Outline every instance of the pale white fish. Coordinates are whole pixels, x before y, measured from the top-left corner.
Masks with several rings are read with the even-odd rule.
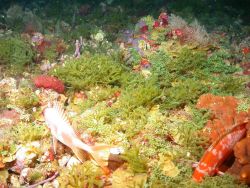
[[[48,106],[48,107],[44,109],[43,113],[45,121],[47,125],[50,129],[53,137],[53,144],[54,152],[56,152],[57,140],[58,140],[67,146],[70,147],[75,154],[81,162],[85,161],[87,157],[94,160],[98,165],[107,170],[108,161],[109,155],[115,151],[115,153],[118,153],[123,151],[119,148],[115,148],[105,144],[99,144],[94,146],[90,146],[82,142],[77,134],[74,130],[67,118],[62,107],[57,103],[59,102],[54,102],[53,106],[49,105]]]

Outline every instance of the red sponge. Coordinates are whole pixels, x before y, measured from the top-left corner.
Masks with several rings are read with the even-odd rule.
[[[41,75],[36,77],[35,77],[33,81],[36,87],[39,88],[52,89],[59,93],[63,93],[65,88],[63,82],[60,80],[52,76],[45,75]]]

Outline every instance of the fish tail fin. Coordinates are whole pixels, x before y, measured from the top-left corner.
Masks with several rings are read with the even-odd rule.
[[[88,159],[89,159],[89,157],[86,151],[85,151],[81,149],[76,147],[73,147],[71,148],[73,152],[76,156],[82,163]]]
[[[202,181],[204,176],[203,174],[196,172],[197,173],[193,174],[192,179],[196,182],[198,183]]]

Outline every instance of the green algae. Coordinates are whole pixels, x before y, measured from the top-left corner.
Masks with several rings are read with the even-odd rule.
[[[32,58],[34,57],[34,53],[29,43],[19,37],[11,37],[7,38],[0,38],[0,65],[2,65],[7,68],[10,73],[15,74],[21,73],[24,69],[25,66],[32,63]]]
[[[233,176],[226,174],[222,176],[208,177],[201,183],[197,183],[195,182],[191,179],[192,173],[192,169],[183,163],[180,163],[179,167],[180,169],[180,175],[174,178],[166,177],[159,168],[160,167],[154,167],[152,174],[149,181],[149,187],[167,187],[172,188],[177,187],[198,188],[210,188],[219,187],[228,188],[226,187],[233,188],[243,188],[247,187],[246,185],[242,184],[236,180]]]
[[[156,79],[152,79],[144,81],[144,83],[136,84],[135,86],[131,86],[127,87],[121,97],[119,103],[122,107],[127,109],[141,107],[139,106],[153,105],[153,100],[159,96],[161,92],[161,91],[155,80]]]
[[[89,161],[87,161],[82,164],[73,166],[72,169],[63,169],[58,179],[60,186],[65,187],[86,187],[86,186],[90,188],[98,187],[102,187],[103,183],[101,179],[101,177],[102,173],[100,168],[96,166],[92,163]]]
[[[137,148],[132,148],[127,151],[122,155],[122,159],[126,161],[131,169],[134,173],[143,173],[147,172],[147,163],[148,161],[139,154],[139,149]]]
[[[38,106],[39,102],[39,99],[37,95],[33,92],[31,88],[24,87],[19,89],[18,93],[15,93],[17,94],[12,97],[15,98],[11,100],[13,100],[13,104],[18,107],[21,108],[28,110],[30,110],[35,107]]]
[[[195,79],[188,79],[188,78],[182,81],[181,79],[179,82],[174,83],[174,86],[168,89],[166,89],[165,94],[166,98],[161,106],[166,109],[182,108],[186,105],[190,104],[194,104],[200,95],[204,93],[208,92],[208,91],[201,82]]]
[[[20,123],[12,128],[8,134],[10,135],[15,142],[19,143],[23,143],[40,140],[49,136],[48,131],[45,126],[43,126],[33,123]]]
[[[64,67],[59,67],[53,70],[52,74],[62,80],[67,84],[74,89],[86,89],[99,84],[104,86],[111,85],[120,85],[121,83],[122,67],[111,58],[107,56],[103,55],[96,55],[92,56],[84,56],[77,60],[73,60],[66,63]]]
[[[121,185],[113,182],[113,186],[135,187],[245,187],[228,175],[205,178],[201,184],[194,183],[191,179],[192,172],[191,163],[198,161],[204,152],[204,146],[207,140],[199,135],[197,131],[201,130],[207,121],[208,114],[204,111],[196,110],[194,105],[201,94],[209,92],[226,95],[237,95],[244,92],[244,83],[248,80],[235,77],[234,73],[241,70],[228,61],[231,57],[227,51],[214,49],[205,50],[198,47],[183,47],[176,42],[177,48],[173,50],[164,46],[161,42],[165,40],[165,30],[152,31],[153,17],[148,16],[141,19],[150,25],[149,30],[153,32],[150,37],[164,48],[151,53],[146,53],[146,57],[150,60],[151,66],[149,70],[153,75],[146,79],[137,73],[129,72],[131,68],[139,63],[141,57],[136,50],[130,48],[131,63],[119,57],[111,57],[105,53],[110,46],[102,48],[103,43],[98,44],[97,48],[87,44],[83,50],[88,52],[84,53],[80,59],[71,59],[62,66],[58,65],[51,73],[63,80],[71,91],[67,93],[67,97],[72,98],[73,91],[86,91],[88,98],[77,102],[71,101],[68,107],[69,111],[77,109],[77,116],[72,118],[75,126],[81,131],[87,130],[100,142],[123,145],[127,151],[124,156],[128,166],[133,171],[128,173],[128,179],[121,177],[127,175],[125,171],[115,172],[112,176],[119,175]],[[106,13],[102,13],[100,9],[91,14],[86,16],[86,20],[78,19],[79,25],[69,33],[58,32],[60,36],[65,35],[65,41],[74,40],[80,36],[90,38],[101,29],[112,31],[104,34],[109,38],[114,38],[118,30],[126,25],[126,10],[117,17],[117,12],[111,9]],[[63,169],[58,179],[61,187],[103,187],[103,182],[99,179],[102,174],[92,163],[85,163],[71,169]],[[12,129],[12,138],[20,142],[28,142],[41,139],[48,139],[48,133],[43,126],[35,123],[21,123]],[[170,154],[174,155],[173,160],[181,173],[176,177],[167,177],[158,164],[153,160],[158,159],[158,154]],[[15,105],[32,113],[31,108],[38,105],[38,100],[31,89],[21,89],[16,97]],[[71,22],[71,17],[64,12],[57,12],[62,8],[57,1],[53,6],[57,6],[47,10],[54,16],[59,16],[59,22],[65,15],[65,20]],[[53,46],[44,54],[45,58],[51,61],[55,60],[57,55]],[[0,107],[5,108],[10,102],[1,91]],[[110,107],[107,103],[117,90],[122,93]],[[179,115],[188,105],[191,109],[186,117]],[[245,110],[249,108],[249,101],[238,107]],[[39,178],[39,174],[34,174],[33,181]],[[101,28],[94,25],[106,23]],[[104,19],[95,19],[96,16]],[[70,50],[73,54],[73,46]],[[74,14],[72,9],[70,13]]]

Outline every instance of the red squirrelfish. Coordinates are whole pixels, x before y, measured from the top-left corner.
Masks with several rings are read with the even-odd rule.
[[[89,158],[93,160],[94,161],[107,172],[108,159],[111,152],[116,153],[116,154],[120,152],[119,148],[115,148],[104,144],[99,144],[94,146],[90,146],[81,141],[77,133],[70,124],[64,113],[64,112],[61,106],[56,102],[50,108],[50,106],[44,109],[43,114],[47,125],[50,129],[53,137],[53,147],[55,154],[56,152],[57,142],[58,140],[62,143],[71,148],[74,153],[81,162],[83,162],[87,159]]]
[[[229,131],[212,144],[206,151],[198,164],[198,165],[195,170],[192,177],[196,182],[200,182],[203,180],[204,176],[211,176],[215,175],[219,167],[231,153],[233,150],[234,145],[245,136],[246,132],[246,123],[245,123],[235,126]]]

